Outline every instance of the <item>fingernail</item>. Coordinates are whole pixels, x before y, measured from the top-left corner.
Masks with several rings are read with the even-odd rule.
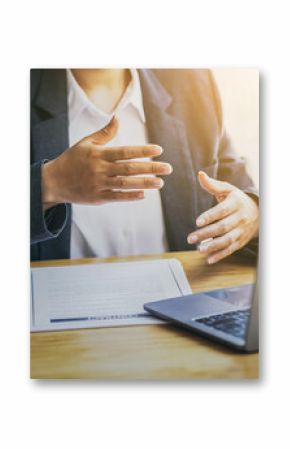
[[[207,260],[207,263],[210,264],[214,263],[214,258],[213,257],[209,257]]]
[[[197,242],[198,241],[198,237],[195,235],[191,235],[187,237],[189,238],[187,239],[189,244],[192,244]]]
[[[111,119],[107,125],[105,126],[107,127],[111,126],[113,122],[116,117],[116,115],[113,115]]]
[[[206,223],[204,218],[198,218],[196,221],[197,226],[204,226],[205,224]]]
[[[153,188],[154,187],[160,188],[163,187],[164,183],[165,182],[161,179],[154,179],[152,183],[153,184]]]
[[[163,148],[158,145],[152,145],[152,149],[158,154],[162,154],[163,152]]]
[[[205,239],[201,241],[198,250],[199,248],[199,251],[203,253],[208,251],[211,245],[211,243],[213,240],[213,238],[211,237],[206,239]]]
[[[160,167],[160,171],[164,174],[168,174],[172,173],[173,169],[172,169],[171,165],[167,164],[162,164]]]

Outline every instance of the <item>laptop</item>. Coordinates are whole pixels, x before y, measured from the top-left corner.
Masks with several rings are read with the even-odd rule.
[[[229,346],[243,352],[258,352],[259,348],[259,316],[258,293],[258,282],[255,284],[249,284],[192,294],[181,297],[168,299],[144,304],[144,309],[151,314],[159,318],[167,320],[208,338]]]

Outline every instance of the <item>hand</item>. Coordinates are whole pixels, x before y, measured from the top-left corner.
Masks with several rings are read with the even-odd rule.
[[[125,161],[127,160],[146,157],[151,158],[158,156],[162,153],[162,148],[156,145],[113,147],[104,147],[103,145],[113,139],[116,134],[118,127],[118,120],[115,118],[103,129],[85,138],[64,152],[57,158],[43,165],[42,170],[42,194],[44,209],[60,203],[99,204],[111,201],[125,201],[136,200],[144,198],[144,189],[159,189],[164,185],[163,180],[157,177],[135,176],[144,174],[167,175],[172,172],[172,168],[169,164],[149,161]]]
[[[208,256],[206,261],[210,264],[215,263],[243,247],[246,244],[253,238],[258,236],[259,216],[259,208],[255,201],[248,195],[231,184],[210,178],[207,174],[201,171],[198,175],[200,184],[203,189],[215,196],[219,204],[203,213],[197,218],[196,223],[200,229],[188,235],[188,243],[197,243],[212,237],[211,241],[200,246],[200,251]]]

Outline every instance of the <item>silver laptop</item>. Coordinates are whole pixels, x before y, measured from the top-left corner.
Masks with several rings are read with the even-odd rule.
[[[257,352],[259,349],[259,316],[258,293],[258,282],[254,284],[243,285],[193,294],[181,297],[158,301],[144,304],[144,309],[155,316],[180,325],[208,338],[212,339],[241,351],[250,352]]]

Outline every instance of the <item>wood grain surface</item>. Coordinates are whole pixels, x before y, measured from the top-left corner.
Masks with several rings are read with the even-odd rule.
[[[31,333],[31,379],[88,379],[111,380],[172,380],[215,379],[257,379],[259,374],[259,354],[242,354],[195,335],[188,331],[168,325],[144,325],[138,326]],[[206,264],[204,256],[194,251],[188,252],[173,252],[160,255],[136,257],[35,262],[31,266],[58,266],[78,264],[84,264],[164,258],[177,258],[182,263],[192,289],[195,292],[251,282],[255,282],[256,268],[254,262],[237,256],[233,256],[224,261],[212,266]]]

